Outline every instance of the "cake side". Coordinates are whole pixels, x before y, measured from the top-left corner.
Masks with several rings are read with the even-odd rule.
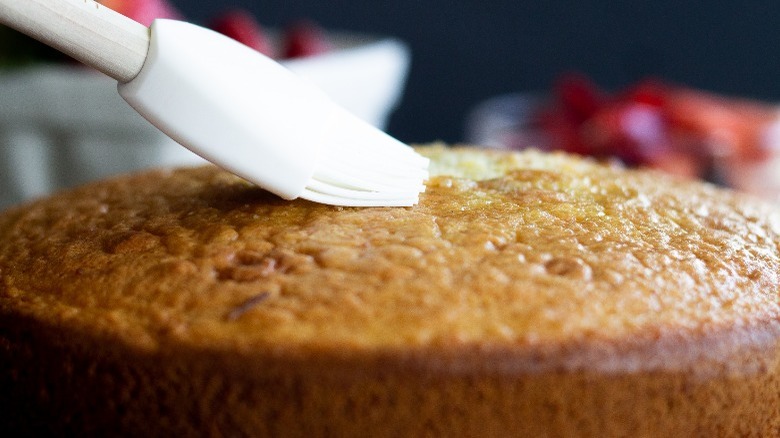
[[[685,371],[621,372],[550,370],[543,372],[495,372],[490,365],[491,355],[472,356],[472,365],[464,370],[442,370],[395,355],[341,355],[337,352],[311,357],[275,356],[266,352],[256,356],[230,352],[175,348],[146,351],[122,343],[96,342],[68,330],[42,330],[38,323],[15,318],[0,320],[0,360],[14,371],[0,378],[0,425],[23,436],[74,435],[109,436],[375,436],[379,437],[418,436],[503,437],[509,434],[544,437],[772,436],[780,427],[776,406],[780,405],[780,367],[776,366],[744,372],[718,372],[703,379]]]

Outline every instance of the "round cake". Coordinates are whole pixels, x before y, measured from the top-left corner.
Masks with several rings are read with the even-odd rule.
[[[28,435],[171,436],[596,436],[775,436],[780,427],[780,207],[707,184],[678,180],[650,171],[626,170],[567,155],[527,151],[515,153],[435,145],[418,149],[431,159],[431,177],[418,205],[410,208],[347,208],[283,200],[214,167],[148,171],[94,183],[0,213],[0,411],[2,430]]]

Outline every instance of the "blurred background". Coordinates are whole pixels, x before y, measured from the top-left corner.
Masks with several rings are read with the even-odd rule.
[[[243,8],[252,12],[263,25],[279,28],[303,17],[312,19],[327,28],[397,36],[410,46],[412,55],[411,69],[403,98],[388,127],[390,132],[408,142],[425,142],[439,139],[449,142],[461,141],[464,136],[464,119],[471,108],[480,101],[503,93],[547,90],[559,75],[572,71],[582,72],[606,89],[618,89],[648,76],[653,76],[707,90],[774,101],[780,99],[780,2],[769,0],[742,2],[685,1],[665,0],[618,2],[583,0],[520,1],[512,0],[262,0],[170,0],[189,19],[205,23],[229,8]]]
[[[476,142],[489,147],[555,149],[621,161],[630,166],[651,166],[688,178],[700,178],[780,200],[780,55],[780,2],[769,0],[730,2],[658,0],[637,2],[476,0],[212,0],[99,0],[105,5],[146,24],[155,16],[173,16],[260,44],[256,39],[273,34],[277,45],[296,39],[287,32],[303,21],[322,32],[313,38],[331,44],[322,54],[308,35],[295,55],[281,60],[311,77],[354,111],[370,110],[366,118],[406,143]],[[118,100],[112,83],[3,31],[0,42],[0,207],[104,176],[141,167],[192,162],[181,147],[169,143]],[[369,37],[358,42],[372,50],[353,51],[339,42],[341,37],[355,34]],[[390,45],[374,46],[367,43],[391,37]]]

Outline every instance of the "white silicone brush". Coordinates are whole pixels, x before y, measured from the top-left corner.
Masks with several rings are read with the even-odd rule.
[[[286,199],[302,198],[321,203],[349,206],[414,206],[425,187],[428,161],[407,146],[336,105],[325,94],[272,60],[229,38],[199,26],[175,20],[157,20],[148,28],[91,0],[0,0],[0,22],[59,50],[117,80],[119,93],[139,113],[167,135],[202,157]]]

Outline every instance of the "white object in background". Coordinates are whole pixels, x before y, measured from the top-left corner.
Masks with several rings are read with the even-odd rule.
[[[546,101],[542,94],[518,94],[503,95],[491,98],[478,104],[467,115],[465,123],[465,136],[466,142],[487,147],[501,149],[524,149],[529,147],[543,149],[548,147],[549,142],[539,124],[538,111]]]
[[[340,50],[336,50],[319,55],[279,62],[298,75],[305,78],[321,89],[338,104],[357,116],[380,129],[384,129],[390,112],[400,100],[409,68],[410,56],[408,47],[398,39],[389,38],[373,41],[362,38],[362,43]],[[337,43],[347,44],[348,36],[333,39]]]
[[[302,197],[319,202],[341,205],[413,205],[424,187],[422,183],[427,176],[427,161],[411,149],[334,104],[326,95],[266,57],[224,36],[190,24],[169,20],[158,20],[153,26],[150,51],[139,55],[137,40],[143,32],[123,20],[133,22],[90,1],[70,0],[32,0],[20,3],[13,0],[1,0],[0,17],[5,23],[38,38],[118,79],[121,95],[148,119],[182,144],[219,165],[287,199]],[[137,76],[133,73],[141,57],[143,68]],[[91,45],[94,39],[101,40],[95,47]],[[189,48],[179,42],[190,42]]]
[[[160,132],[129,107],[116,92],[114,80],[97,72],[74,66],[56,66],[47,65],[29,69],[19,69],[0,74],[0,196],[0,208],[61,189],[105,177],[109,175],[147,167],[202,164],[204,161]]]

